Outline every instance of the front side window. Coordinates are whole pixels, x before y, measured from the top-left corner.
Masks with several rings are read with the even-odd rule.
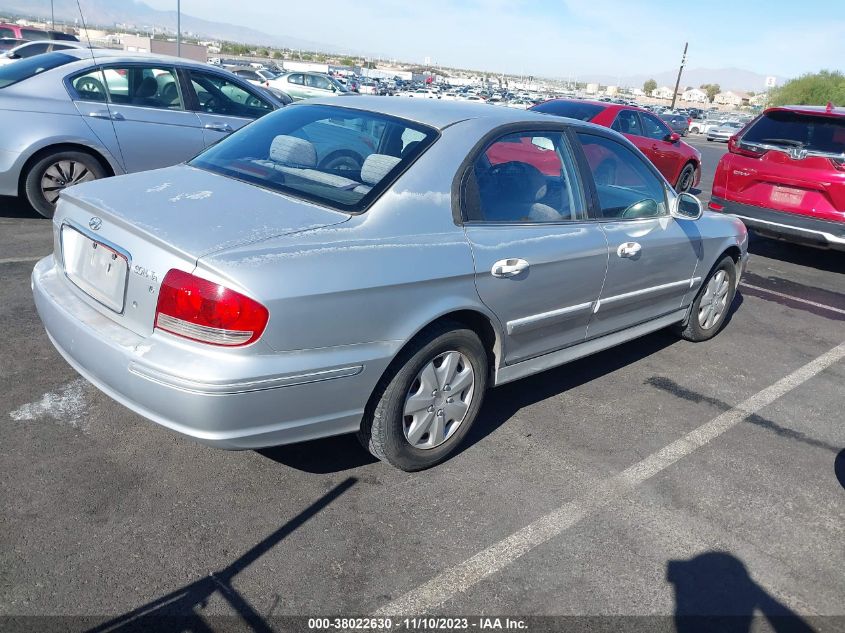
[[[112,66],[104,69],[104,75],[109,96],[111,102],[117,105],[127,105],[152,108],[176,110],[184,109],[175,71],[171,69],[149,66]]]
[[[630,110],[620,110],[611,127],[615,130],[623,134],[627,134],[639,136],[643,136],[643,133],[639,117],[636,111]]]
[[[279,192],[323,204],[342,211],[357,213],[363,211],[382,194],[392,181],[398,175],[436,140],[437,132],[427,126],[380,114],[324,105],[297,105],[284,108],[232,134],[191,161],[192,166]],[[412,148],[412,139],[419,139]]]
[[[55,52],[17,61],[13,63],[0,66],[0,89],[4,88],[52,69],[78,60],[63,53]]]
[[[27,58],[48,52],[49,44],[40,42],[26,45],[19,48],[16,52],[20,58]]]
[[[633,219],[655,217],[667,215],[666,195],[663,183],[645,163],[643,159],[621,143],[605,137],[579,132],[578,136],[591,171],[598,195],[603,219]]]
[[[200,110],[208,113],[222,115],[256,119],[273,110],[273,106],[268,102],[242,87],[218,75],[190,69],[191,84],[196,94]]]
[[[647,137],[658,140],[665,140],[667,136],[671,134],[671,131],[668,126],[655,116],[646,114],[642,114],[641,118],[643,126],[644,134]]]
[[[331,90],[331,84],[327,78],[319,75],[306,75],[306,83],[309,87],[322,90]]]
[[[493,142],[476,160],[466,191],[466,219],[475,221],[531,223],[571,221],[579,219],[582,199],[569,146],[562,132],[519,132],[506,135]]]

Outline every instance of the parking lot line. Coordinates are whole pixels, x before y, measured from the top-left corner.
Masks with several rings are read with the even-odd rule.
[[[0,258],[0,264],[22,263],[31,262],[35,262],[41,260],[46,255],[41,255],[37,256],[28,257],[8,258]]]
[[[444,571],[427,582],[379,608],[375,616],[421,615],[470,588],[485,578],[501,570],[534,548],[556,537],[582,520],[634,490],[637,486],[731,429],[744,419],[754,414],[845,357],[845,341],[830,350],[679,439],[642,460],[555,510],[459,564]]]
[[[742,282],[739,285],[756,291],[770,294],[778,297],[805,304],[822,309],[845,315],[845,310],[835,307],[822,304],[783,293]]]

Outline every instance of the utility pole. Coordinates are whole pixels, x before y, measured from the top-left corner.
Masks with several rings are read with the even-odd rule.
[[[55,25],[54,4],[54,0],[51,0],[51,19],[52,29],[55,30]]]
[[[683,54],[673,94],[671,108],[673,110],[675,109],[676,101],[682,73],[685,65],[687,52],[688,48],[688,43],[686,41]]]
[[[181,0],[177,0],[177,57],[181,57]]]

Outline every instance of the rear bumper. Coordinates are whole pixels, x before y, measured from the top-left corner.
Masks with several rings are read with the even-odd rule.
[[[97,312],[78,297],[50,256],[37,263],[32,275],[32,288],[37,309],[51,342],[70,365],[104,393],[147,419],[209,445],[227,449],[248,449],[298,442],[358,430],[369,395],[392,357],[393,344],[379,343],[283,353],[229,356],[217,347],[206,352],[168,335],[156,333],[148,337],[139,336]]]
[[[713,195],[710,202],[723,206],[722,211],[739,217],[746,226],[763,235],[800,243],[845,251],[845,223],[833,222],[796,214],[728,201]]]

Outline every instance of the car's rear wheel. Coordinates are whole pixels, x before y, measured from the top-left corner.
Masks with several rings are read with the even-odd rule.
[[[736,264],[730,256],[725,256],[717,263],[703,283],[696,298],[693,303],[687,323],[680,335],[687,340],[698,342],[707,340],[715,336],[723,326],[729,313],[736,289]]]
[[[683,168],[678,178],[675,188],[677,193],[681,193],[688,192],[692,188],[695,176],[695,166],[688,162]]]
[[[70,186],[105,177],[106,173],[99,161],[89,154],[77,151],[60,151],[46,156],[34,164],[27,173],[24,183],[24,192],[29,203],[38,213],[46,218],[52,218],[61,191]]]
[[[487,353],[477,334],[458,323],[446,322],[434,326],[421,333],[398,357],[393,368],[380,382],[374,394],[359,433],[360,442],[376,457],[406,471],[415,471],[430,467],[446,459],[459,445],[471,427],[481,407],[487,384],[488,362]]]

